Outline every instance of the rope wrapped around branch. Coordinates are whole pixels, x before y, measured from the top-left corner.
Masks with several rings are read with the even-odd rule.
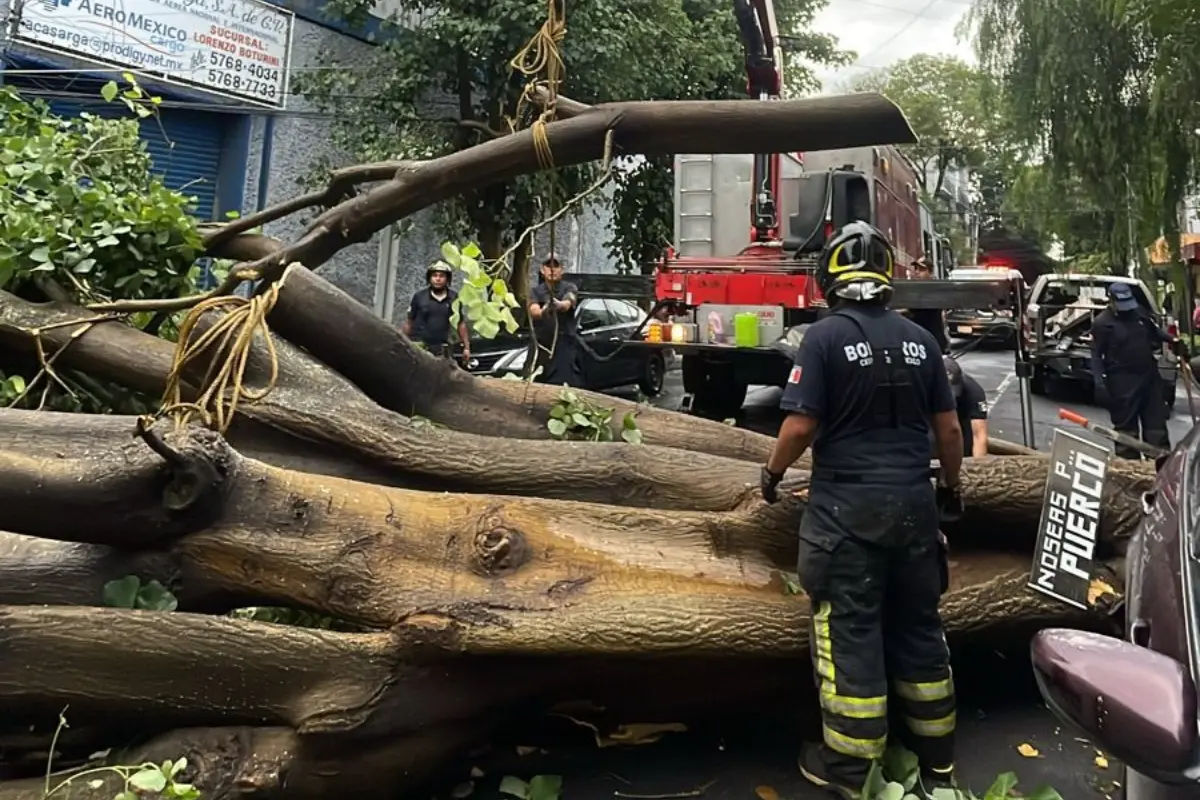
[[[275,387],[278,377],[278,362],[267,319],[279,296],[280,282],[273,282],[261,293],[249,299],[234,295],[209,298],[192,308],[181,325],[173,364],[167,378],[163,401],[158,417],[171,416],[179,428],[199,417],[204,425],[224,434],[231,424],[240,401],[251,403],[264,399]],[[266,345],[269,362],[269,377],[263,389],[253,391],[243,384],[256,333],[261,332]],[[201,358],[209,360],[196,402],[185,402],[183,395],[184,375],[189,365]],[[205,333],[195,336],[197,323],[208,311],[227,311]]]

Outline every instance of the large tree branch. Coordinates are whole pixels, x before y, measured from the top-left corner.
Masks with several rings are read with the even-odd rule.
[[[573,119],[548,124],[544,131],[555,166],[567,166],[601,158],[608,131],[612,131],[615,152],[623,155],[686,152],[726,153],[807,151],[915,141],[915,136],[900,109],[881,95],[864,94],[762,103],[755,101],[667,101],[620,103],[599,106]],[[469,190],[537,171],[542,167],[532,128],[427,162],[416,163],[411,171],[358,197],[347,200],[321,215],[305,235],[278,253],[253,264],[267,281],[278,279],[286,265],[294,261],[316,269],[344,246],[365,241],[377,231],[426,207]]]

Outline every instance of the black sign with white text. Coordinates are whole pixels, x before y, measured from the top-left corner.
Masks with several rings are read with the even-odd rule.
[[[1056,428],[1053,442],[1041,518],[1029,583],[1031,588],[1075,607],[1087,610],[1089,589],[1093,575],[1095,550],[1098,540],[1104,483],[1112,453],[1109,448]]]

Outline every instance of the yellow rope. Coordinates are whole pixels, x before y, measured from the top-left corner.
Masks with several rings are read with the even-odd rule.
[[[531,79],[527,84],[519,100],[514,118],[509,120],[510,131],[515,131],[524,111],[537,89],[537,83],[532,79],[545,71],[548,100],[532,126],[532,132],[539,165],[544,171],[554,169],[553,154],[546,131],[546,123],[554,119],[558,91],[564,66],[559,47],[566,34],[565,0],[547,0],[547,18],[534,36],[510,62],[511,69]]]
[[[265,398],[275,387],[278,376],[277,356],[266,319],[278,298],[280,283],[274,281],[263,294],[247,299],[239,296],[229,295],[207,299],[190,310],[180,327],[174,362],[168,377],[163,403],[158,416],[173,416],[177,426],[186,425],[196,417],[223,434],[228,430],[240,401],[254,402]],[[243,383],[256,332],[261,331],[268,351],[270,374],[266,387],[257,392],[247,389]],[[182,391],[185,370],[191,362],[202,357],[210,362],[200,386],[201,393],[194,403],[184,402]],[[227,310],[213,326],[193,340],[196,325],[204,313]]]

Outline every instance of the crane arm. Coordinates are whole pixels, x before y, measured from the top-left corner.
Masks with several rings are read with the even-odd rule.
[[[751,97],[766,101],[779,99],[782,91],[782,49],[772,0],[733,0],[734,11],[743,45],[747,75],[747,92]],[[755,154],[752,182],[751,243],[760,243],[781,240],[777,203],[780,193],[781,158],[778,154]]]

